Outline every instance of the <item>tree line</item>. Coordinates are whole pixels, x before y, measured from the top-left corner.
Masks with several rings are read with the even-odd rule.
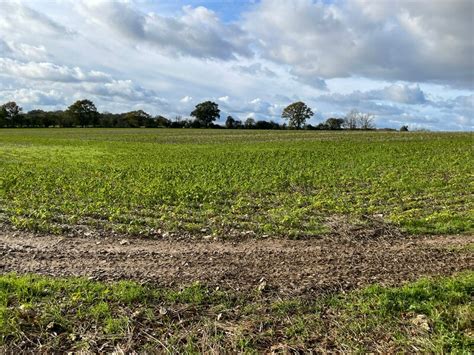
[[[172,128],[217,128],[240,129],[295,129],[324,130],[359,129],[366,130],[375,129],[374,119],[373,115],[353,110],[343,117],[339,118],[329,118],[324,122],[315,126],[306,123],[314,114],[310,108],[303,102],[295,102],[284,108],[281,116],[286,122],[282,124],[273,121],[257,120],[249,116],[244,122],[231,116],[227,117],[224,126],[215,124],[216,120],[220,118],[220,110],[217,103],[210,101],[206,101],[198,104],[187,119],[177,116],[173,119],[169,119],[161,115],[153,116],[142,110],[138,110],[122,113],[99,112],[92,101],[86,99],[76,101],[65,110],[47,111],[36,109],[25,113],[21,107],[14,102],[9,102],[0,106],[0,128],[31,127],[107,127],[136,128],[140,127],[153,128],[165,127]],[[405,125],[401,130],[409,130]]]

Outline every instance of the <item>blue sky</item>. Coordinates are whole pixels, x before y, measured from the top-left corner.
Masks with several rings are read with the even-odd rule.
[[[474,96],[474,2],[470,0],[349,0],[319,1],[311,0],[213,1],[90,0],[60,0],[38,1],[0,0],[0,102],[15,100],[26,110],[37,108],[52,110],[65,108],[77,99],[88,98],[94,101],[100,111],[120,112],[138,109],[172,118],[178,115],[187,117],[197,103],[206,100],[216,100],[222,111],[222,122],[228,114],[243,120],[248,117],[279,121],[282,109],[293,101],[303,100],[317,113],[310,122],[316,124],[329,117],[341,117],[352,109],[374,114],[377,126],[398,128],[403,125],[434,130],[473,130]]]
[[[136,2],[137,6],[146,12],[154,12],[169,15],[167,16],[179,15],[183,6],[201,7],[205,7],[216,13],[223,22],[231,22],[239,20],[241,14],[257,4],[257,1],[249,0],[233,1],[235,0],[218,0],[196,1],[175,0],[159,1],[143,0],[145,1]]]

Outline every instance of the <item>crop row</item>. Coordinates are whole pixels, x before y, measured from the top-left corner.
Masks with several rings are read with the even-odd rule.
[[[445,233],[473,231],[471,166],[472,168],[471,138],[470,134],[424,133],[376,133],[266,132],[245,132],[193,130],[182,132],[163,130],[49,130],[6,130],[0,133],[0,218],[21,228],[62,232],[80,224],[93,229],[109,229],[130,233],[184,232],[194,234],[212,234],[222,236],[243,233],[295,236],[319,234],[327,231],[326,220],[335,215],[343,215],[360,222],[366,216],[377,216],[387,222],[413,233]]]

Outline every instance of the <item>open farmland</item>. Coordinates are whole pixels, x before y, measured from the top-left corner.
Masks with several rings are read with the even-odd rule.
[[[335,218],[343,216],[352,224],[369,223],[374,219],[409,233],[448,233],[471,232],[473,227],[472,172],[472,134],[464,133],[335,132],[167,130],[107,130],[103,129],[71,130],[1,130],[0,135],[0,211],[2,221],[18,228],[56,233],[89,232],[114,232],[158,236],[174,233],[178,236],[213,236],[225,239],[264,235],[290,237],[318,235],[329,232]]]
[[[341,351],[404,352],[423,351],[433,352],[468,351],[472,345],[473,252],[472,137],[471,133],[278,131],[163,129],[0,129],[0,350],[124,352],[131,351],[202,352]]]

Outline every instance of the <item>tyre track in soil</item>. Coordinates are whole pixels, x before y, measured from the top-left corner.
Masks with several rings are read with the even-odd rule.
[[[424,276],[448,275],[465,270],[474,270],[474,254],[465,246],[474,243],[474,235],[444,236],[426,236],[385,238],[381,237],[368,240],[362,240],[334,235],[315,239],[299,240],[271,239],[250,239],[238,242],[157,240],[128,238],[126,241],[116,237],[95,238],[91,237],[66,237],[47,235],[36,235],[24,232],[0,231],[0,272],[35,273],[54,276],[84,276],[99,280],[131,279],[165,286],[178,287],[198,280],[213,287],[246,291],[254,289],[264,282],[266,291],[289,295],[312,295],[334,291],[344,291],[375,283],[395,285]]]

